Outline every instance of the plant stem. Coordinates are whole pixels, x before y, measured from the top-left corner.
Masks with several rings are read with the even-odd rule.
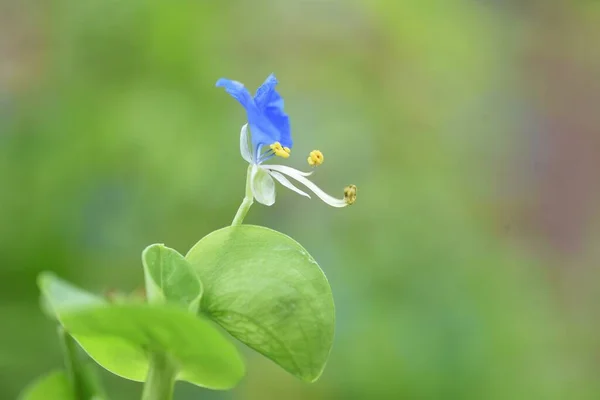
[[[90,398],[93,393],[89,393],[89,389],[86,384],[86,380],[84,367],[78,354],[77,345],[74,339],[66,332],[62,326],[59,326],[57,330],[64,358],[66,372],[73,390],[77,399],[85,399]]]
[[[142,396],[142,400],[172,400],[177,372],[176,366],[166,353],[162,352],[155,352],[149,351],[148,356],[148,370],[143,389]],[[161,304],[166,301],[159,290],[148,290],[153,287],[149,285],[150,280],[145,269],[146,289],[146,299],[149,304]]]
[[[143,389],[142,400],[172,400],[177,372],[177,368],[165,353],[155,352],[149,352],[148,357],[149,365],[147,374]],[[147,302],[151,304],[159,304],[165,301],[158,291],[151,290],[147,290]],[[148,279],[145,280],[148,288]]]
[[[147,377],[145,382],[142,396],[142,400],[172,400],[175,382],[176,372],[176,368],[166,355],[157,353],[151,353],[149,359],[149,368]]]
[[[241,225],[245,217],[253,203],[253,199],[254,197],[252,191],[251,184],[251,180],[252,164],[248,168],[245,192],[245,196],[232,222],[232,226],[236,226]]]

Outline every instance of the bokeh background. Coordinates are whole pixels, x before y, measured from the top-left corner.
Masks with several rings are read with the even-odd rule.
[[[142,285],[141,249],[159,241],[184,253],[206,233],[229,224],[243,196],[246,167],[239,154],[239,128],[244,122],[244,110],[214,83],[221,77],[233,78],[255,89],[271,71],[277,73],[296,142],[289,164],[304,169],[309,150],[321,149],[327,158],[314,179],[328,191],[340,195],[345,184],[356,183],[360,192],[355,206],[339,210],[280,188],[274,207],[254,206],[246,221],[280,230],[302,243],[319,262],[331,281],[337,308],[336,340],[328,367],[318,383],[305,385],[260,356],[247,350],[248,377],[232,392],[213,392],[179,382],[176,399],[499,399],[600,399],[600,48],[600,2],[593,0],[306,0],[300,1],[2,0],[0,8],[0,399],[13,399],[28,382],[62,363],[54,327],[39,310],[35,275],[46,269],[91,290],[134,290]],[[141,385],[101,373],[112,400],[139,398]]]

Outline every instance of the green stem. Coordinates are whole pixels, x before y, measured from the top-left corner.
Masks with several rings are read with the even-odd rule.
[[[175,365],[164,352],[149,352],[148,356],[149,366],[143,389],[142,400],[172,400],[177,373],[177,369]],[[146,279],[147,295],[147,302],[151,304],[161,304],[166,300],[155,290],[148,290],[148,279]]]
[[[172,362],[164,354],[150,353],[149,368],[147,377],[145,382],[142,396],[142,400],[172,400],[176,375],[176,369]]]
[[[86,379],[83,365],[79,356],[76,342],[64,329],[61,325],[57,330],[64,358],[66,372],[73,390],[77,399],[85,399],[90,398],[93,393],[89,393],[89,390],[86,384]]]
[[[248,166],[247,176],[245,194],[245,196],[232,222],[232,226],[236,226],[241,225],[245,217],[253,203],[253,198],[254,198],[251,187],[251,179],[252,165]]]

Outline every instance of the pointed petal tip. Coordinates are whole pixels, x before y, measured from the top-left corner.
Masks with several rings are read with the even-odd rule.
[[[275,85],[276,83],[277,85],[278,81],[274,73],[273,72],[269,74],[266,80],[268,81],[272,81]]]

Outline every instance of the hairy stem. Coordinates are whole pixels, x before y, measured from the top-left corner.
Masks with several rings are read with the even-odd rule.
[[[252,165],[248,167],[245,192],[245,196],[232,222],[232,226],[236,226],[241,225],[245,217],[253,203],[253,199],[254,197],[252,191],[251,185]]]

